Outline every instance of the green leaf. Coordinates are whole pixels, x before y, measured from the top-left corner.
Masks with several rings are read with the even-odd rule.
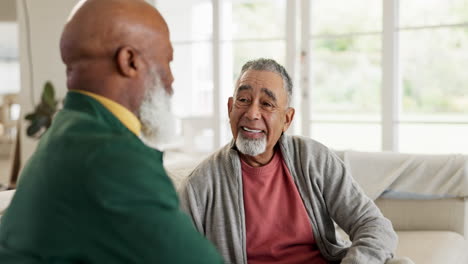
[[[53,86],[51,82],[47,81],[44,86],[44,89],[42,95],[42,101],[52,109],[54,109],[57,103],[55,100],[55,91]]]
[[[32,113],[26,114],[25,118],[24,116],[25,120],[33,121],[36,117],[38,115],[34,112]]]
[[[40,137],[40,135],[35,135],[43,129],[45,130],[50,127],[51,123],[51,118],[47,116],[42,115],[38,115],[37,118],[34,119],[28,127],[26,133],[27,131],[27,135],[31,137]]]
[[[56,111],[56,109],[47,104],[43,103],[42,103],[38,105],[36,109],[36,114],[46,116],[50,116],[52,117]]]
[[[40,131],[41,127],[39,124],[40,123],[36,120],[34,120],[28,127],[26,132],[29,137],[31,137],[35,136],[36,133]]]
[[[37,120],[39,126],[42,127],[48,128],[50,126],[51,122],[50,123],[51,118],[48,116],[39,116],[39,118]]]
[[[27,114],[24,118],[30,122],[28,127],[26,131],[28,136],[32,137],[37,138],[41,137],[44,132],[51,126],[54,115],[58,109],[58,102],[55,98],[55,92],[54,87],[51,82],[47,81],[44,86],[40,102],[35,108],[33,112]]]

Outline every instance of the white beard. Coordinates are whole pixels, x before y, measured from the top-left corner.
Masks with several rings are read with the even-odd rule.
[[[139,116],[142,126],[142,140],[151,147],[158,148],[169,141],[174,133],[175,119],[170,110],[170,99],[171,97],[166,91],[159,75],[155,70],[150,70],[150,76],[154,76],[153,80],[149,80],[145,85],[146,91],[141,105],[139,111]]]
[[[236,144],[237,148],[242,154],[250,156],[256,156],[261,154],[265,152],[266,150],[267,141],[265,136],[261,138],[257,139],[252,139],[246,138],[240,133],[239,133],[236,140]]]

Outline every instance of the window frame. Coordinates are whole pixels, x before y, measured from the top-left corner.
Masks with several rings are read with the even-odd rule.
[[[373,34],[380,34],[382,43],[381,64],[381,104],[380,119],[376,120],[315,119],[311,118],[311,105],[316,99],[311,96],[313,76],[309,74],[314,66],[313,54],[311,54],[311,27],[311,6],[315,0],[286,0],[285,47],[286,68],[294,80],[293,105],[297,110],[295,120],[288,133],[312,136],[311,126],[318,123],[351,124],[378,124],[381,128],[380,133],[381,142],[380,151],[386,151],[399,152],[400,135],[399,126],[403,124],[436,124],[448,125],[459,124],[468,125],[468,121],[450,120],[438,120],[434,121],[420,120],[409,120],[401,118],[402,101],[401,84],[400,45],[399,36],[400,32],[407,30],[414,30],[427,29],[435,27],[457,27],[462,26],[467,27],[468,23],[456,24],[419,26],[415,27],[399,27],[400,0],[382,0],[382,31],[368,32],[362,32],[334,35],[329,37],[357,36]],[[219,148],[224,143],[222,139],[226,124],[227,117],[223,115],[227,98],[223,98],[223,81],[221,77],[223,64],[222,45],[227,42],[235,43],[246,41],[266,41],[262,38],[236,39],[228,40],[222,38],[221,26],[223,15],[222,0],[211,0],[212,4],[213,28],[212,44],[213,50],[212,62],[213,84],[213,112],[210,117],[214,134],[213,139],[214,150]]]

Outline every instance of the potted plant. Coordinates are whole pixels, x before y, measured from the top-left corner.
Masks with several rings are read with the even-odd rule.
[[[32,137],[37,139],[40,138],[51,125],[54,114],[58,111],[58,101],[55,97],[55,91],[54,87],[50,81],[47,81],[44,86],[43,91],[41,96],[41,100],[35,108],[33,112],[26,114],[25,119],[29,121],[26,132],[29,137]]]

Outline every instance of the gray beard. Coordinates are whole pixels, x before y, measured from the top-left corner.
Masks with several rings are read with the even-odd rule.
[[[259,139],[252,139],[246,138],[240,133],[239,133],[236,140],[236,146],[237,148],[242,154],[250,156],[256,156],[261,154],[265,152],[267,143],[266,138],[265,136]]]
[[[146,91],[141,105],[139,111],[139,117],[142,127],[142,140],[149,146],[157,148],[169,141],[174,133],[175,121],[174,117],[170,109],[170,100],[171,96],[165,90],[160,77],[153,68],[150,72],[150,76],[154,76],[153,80],[149,80],[146,84]]]

